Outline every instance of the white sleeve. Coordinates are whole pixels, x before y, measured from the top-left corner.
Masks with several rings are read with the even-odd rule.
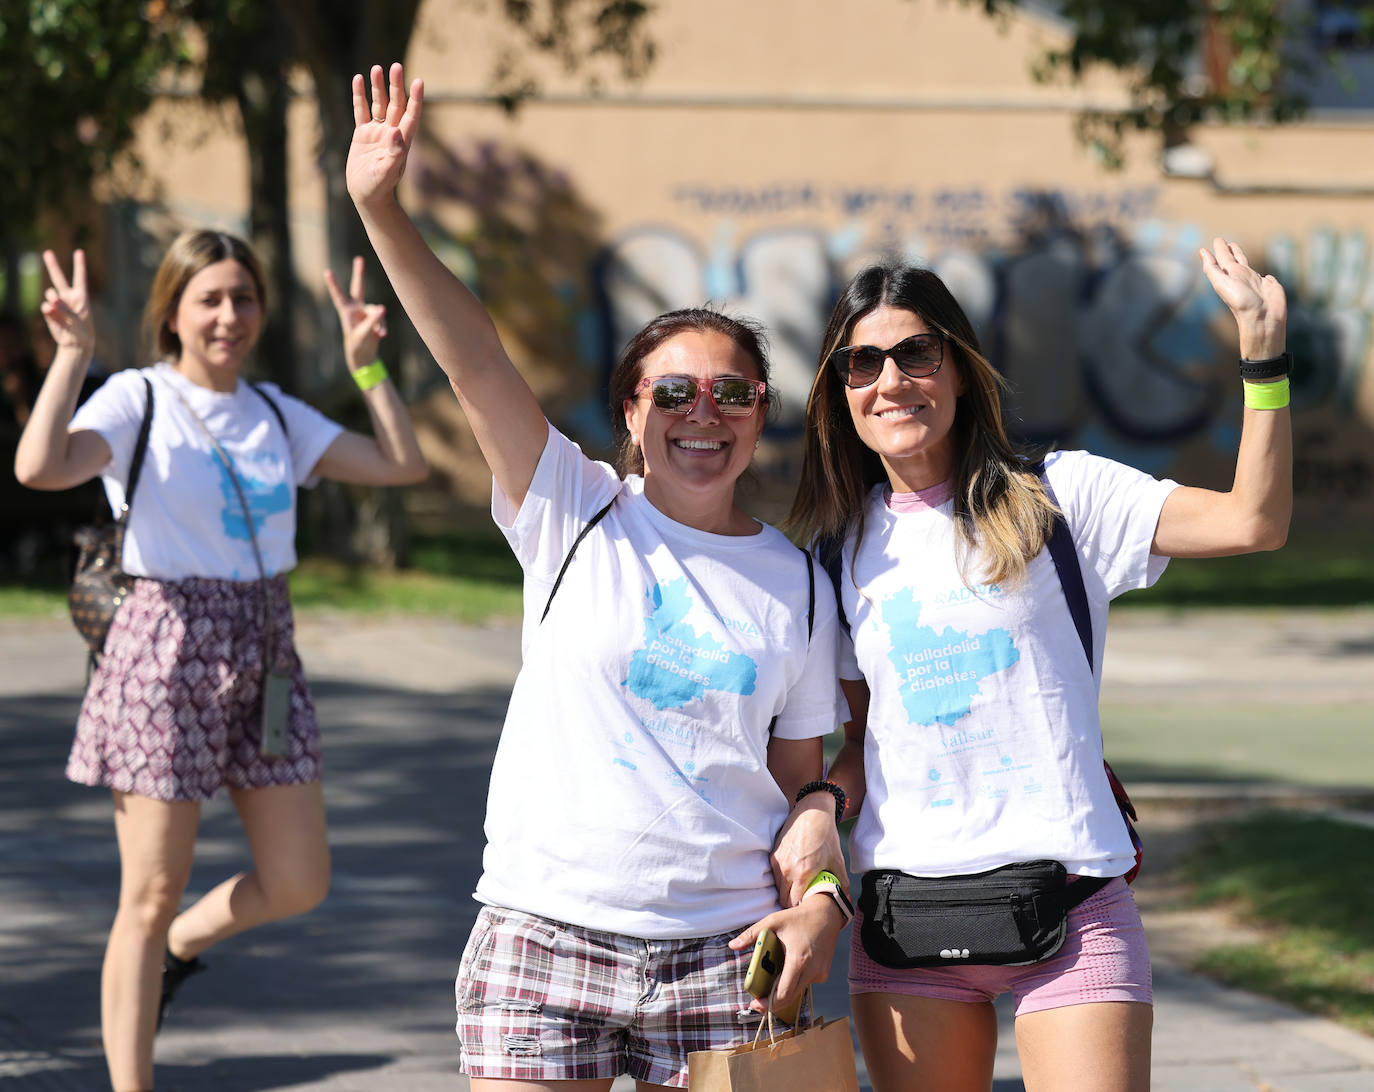
[[[284,393],[277,385],[270,383],[257,384],[282,414],[288,435],[291,456],[293,480],[299,485],[312,486],[319,480],[310,474],[327,449],[344,430],[342,426],[300,399]]]
[[[1169,479],[1160,480],[1121,463],[1080,451],[1051,453],[1046,459],[1046,477],[1067,521],[1080,556],[1110,598],[1154,583],[1166,568],[1169,558],[1153,555],[1150,550],[1164,500],[1179,484]]]
[[[570,546],[590,518],[618,494],[622,484],[612,466],[588,458],[574,442],[550,425],[545,446],[524,499],[518,508],[494,479],[492,493],[492,517],[506,538],[525,572],[535,577],[551,580],[556,574]]]
[[[69,426],[69,431],[92,431],[101,436],[110,448],[111,460],[101,471],[102,475],[119,483],[121,489],[126,488],[131,463],[146,407],[147,390],[141,369],[126,369],[107,378],[76,411]]]
[[[772,732],[777,738],[806,739],[828,734],[838,729],[846,718],[841,717],[842,699],[838,684],[837,646],[840,642],[839,625],[832,586],[823,567],[816,561],[812,570],[815,596],[813,626],[808,643],[804,666],[797,680],[788,691],[783,709],[779,713]]]

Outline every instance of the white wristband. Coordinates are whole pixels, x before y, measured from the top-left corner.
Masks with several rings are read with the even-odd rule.
[[[803,901],[810,896],[823,893],[829,897],[840,912],[846,925],[853,917],[854,913],[852,903],[841,887],[834,882],[816,882],[803,893]]]

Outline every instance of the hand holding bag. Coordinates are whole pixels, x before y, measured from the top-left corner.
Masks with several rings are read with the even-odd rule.
[[[146,452],[153,412],[153,388],[145,375],[146,397],[144,415],[134,451],[123,504],[116,519],[111,523],[83,526],[73,535],[78,554],[68,595],[69,612],[75,627],[89,646],[92,666],[102,653],[115,613],[132,589],[134,578],[122,571],[122,548],[134,494]]]
[[[771,1011],[760,1021],[759,1030],[752,1042],[728,1050],[691,1052],[689,1058],[689,1092],[860,1092],[848,1018],[826,1021],[813,1017],[810,1025],[775,1035]],[[762,1037],[766,1022],[768,1030],[767,1038]]]

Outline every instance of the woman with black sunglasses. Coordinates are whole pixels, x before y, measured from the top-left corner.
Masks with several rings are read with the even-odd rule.
[[[899,266],[870,267],[851,280],[831,314],[807,411],[803,471],[789,523],[803,541],[816,541],[840,595],[842,684],[853,717],[832,771],[859,817],[851,838],[851,869],[864,875],[851,943],[850,984],[856,1026],[875,1092],[985,1092],[991,1086],[997,1029],[993,998],[1012,992],[1024,1083],[1031,1092],[1136,1092],[1148,1088],[1152,1016],[1149,955],[1126,877],[1137,859],[1104,762],[1097,701],[1108,604],[1117,594],[1154,583],[1170,558],[1216,556],[1279,548],[1286,539],[1292,496],[1284,289],[1252,269],[1239,247],[1219,239],[1201,254],[1202,271],[1238,322],[1245,407],[1234,486],[1228,492],[1182,487],[1078,450],[1055,453],[1036,465],[1017,454],[1004,427],[998,391],[1003,381],[982,353],[968,317],[939,278],[928,270]],[[1026,888],[1046,915],[1022,915],[1013,900],[987,891],[993,882]],[[1024,947],[1067,913],[1063,947]],[[993,953],[992,937],[1004,917],[1014,943]],[[948,924],[937,940],[919,934],[937,914]],[[1046,877],[1026,887],[1026,870]]]
[[[628,344],[610,382],[618,466],[592,461],[549,423],[478,300],[439,262],[394,198],[419,121],[423,88],[417,79],[407,93],[400,64],[364,77],[353,78],[355,132],[347,163],[348,189],[406,311],[452,385],[493,474],[493,514],[526,572],[523,657],[492,771],[482,875],[474,895],[483,905],[459,967],[456,994],[462,1063],[475,1089],[567,1089],[607,1092],[617,1074],[631,1073],[640,1090],[686,1086],[688,1052],[737,1045],[754,1036],[744,979],[755,934],[765,923],[781,937],[788,954],[774,1003],[780,1008],[825,974],[843,918],[836,882],[782,911],[769,859],[775,836],[787,820],[840,861],[834,798],[821,782],[821,736],[839,725],[834,597],[827,582],[810,580],[807,555],[735,504],[735,488],[759,441],[770,396],[763,339],[754,324],[705,309],[668,313],[647,324]]]

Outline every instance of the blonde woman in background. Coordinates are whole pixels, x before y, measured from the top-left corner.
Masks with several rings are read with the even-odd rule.
[[[372,418],[373,435],[350,432],[271,384],[249,384],[241,374],[262,329],[266,302],[260,264],[244,241],[218,231],[185,232],[172,243],[156,274],[145,317],[159,362],[114,374],[72,415],[95,343],[83,252],[75,251],[70,283],[51,250],[43,255],[52,283],[40,308],[58,348],[15,456],[17,479],[35,489],[62,490],[100,475],[114,512],[125,500],[131,461],[151,387],[154,411],[123,545],[123,568],[138,579],[115,617],[82,706],[66,776],[77,782],[111,789],[121,869],[120,895],[102,972],[102,1036],[114,1092],[152,1089],[154,1034],[180,982],[203,969],[200,953],[227,936],[313,908],[329,890],[330,863],[321,786],[320,730],[294,643],[286,573],[295,566],[296,488],[326,478],[371,486],[418,483],[427,473],[407,410],[375,357],[386,324],[382,308],[362,301],[362,260],[356,258],[348,296],[325,274],[342,326],[346,357]],[[201,803],[227,789],[248,836],[254,868],[224,881],[178,913],[191,868]],[[265,674],[279,675],[288,703],[280,745],[263,740],[262,711]]]

